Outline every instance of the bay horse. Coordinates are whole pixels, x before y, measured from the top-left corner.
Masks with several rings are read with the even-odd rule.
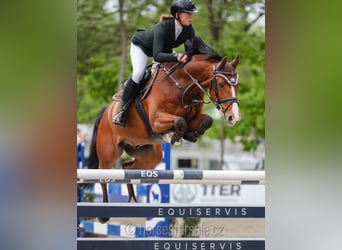
[[[95,122],[91,144],[88,168],[111,169],[115,163],[121,156],[124,151],[134,159],[122,162],[122,169],[153,169],[162,159],[162,149],[161,144],[166,142],[177,143],[184,139],[194,143],[213,123],[212,117],[202,113],[203,104],[211,102],[223,113],[226,123],[231,126],[236,125],[240,120],[237,98],[239,79],[236,69],[239,62],[239,54],[231,62],[227,62],[227,57],[221,57],[201,39],[196,37],[191,41],[187,41],[186,46],[191,56],[191,60],[183,64],[174,62],[170,63],[160,63],[157,70],[150,76],[140,94],[131,105],[128,111],[126,127],[121,127],[112,123],[113,116],[117,113],[120,107],[120,95],[115,95],[112,102],[101,110]],[[127,184],[129,201],[136,200],[132,184]],[[103,195],[103,202],[108,202],[107,184],[101,184]],[[110,218],[99,218],[99,222],[106,223]],[[206,95],[208,100],[203,100]]]

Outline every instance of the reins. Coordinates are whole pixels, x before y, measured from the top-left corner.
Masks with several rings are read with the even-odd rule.
[[[166,72],[166,77],[169,77],[175,84],[177,88],[181,89],[182,87],[182,85],[174,78],[172,74],[177,68],[177,67],[182,63],[178,62],[176,64],[172,66],[170,70],[166,68],[166,64],[163,64],[159,66],[164,70],[165,74]]]
[[[238,99],[236,97],[232,97],[220,99],[219,96],[217,83],[216,79],[217,75],[221,77],[232,87],[238,84],[239,77],[236,73],[236,79],[231,80],[226,76],[230,73],[216,70],[216,65],[213,66],[213,75],[210,84],[209,89],[209,93],[203,88],[195,77],[190,73],[185,64],[184,71],[191,80],[192,81],[185,89],[180,82],[176,80],[172,73],[182,64],[178,62],[169,69],[167,69],[166,64],[161,65],[161,67],[165,73],[167,78],[168,76],[178,89],[183,89],[182,100],[183,105],[186,110],[200,104],[210,104],[210,103],[214,104],[217,109],[221,110],[225,113],[230,106],[234,103],[238,103]],[[208,97],[210,101],[205,101],[202,99],[195,99],[188,93],[194,86],[198,88],[202,93]],[[212,88],[214,88],[215,100],[213,100],[209,94]],[[185,97],[190,95],[191,101],[190,105],[185,103]],[[231,102],[224,110],[220,104],[225,102]]]

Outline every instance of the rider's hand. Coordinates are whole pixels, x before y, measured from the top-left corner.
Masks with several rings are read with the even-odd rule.
[[[177,60],[182,63],[186,62],[188,60],[188,56],[185,54],[177,54]]]

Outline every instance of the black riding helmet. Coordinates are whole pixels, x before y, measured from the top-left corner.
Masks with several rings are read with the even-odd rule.
[[[174,0],[171,5],[170,10],[171,13],[174,18],[176,18],[176,13],[186,12],[190,13],[194,13],[198,11],[197,10],[194,4],[191,0]]]

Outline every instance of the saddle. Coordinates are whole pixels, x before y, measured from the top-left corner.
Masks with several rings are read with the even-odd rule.
[[[152,87],[155,80],[155,78],[159,70],[159,63],[152,63],[146,67],[143,77],[139,86],[138,95],[137,93],[136,99],[139,97],[140,101],[144,100],[150,91]],[[112,100],[121,102],[121,98],[122,96],[123,90],[120,90],[112,96]],[[152,77],[152,78],[151,81],[148,80]],[[126,80],[124,84],[128,81]]]

